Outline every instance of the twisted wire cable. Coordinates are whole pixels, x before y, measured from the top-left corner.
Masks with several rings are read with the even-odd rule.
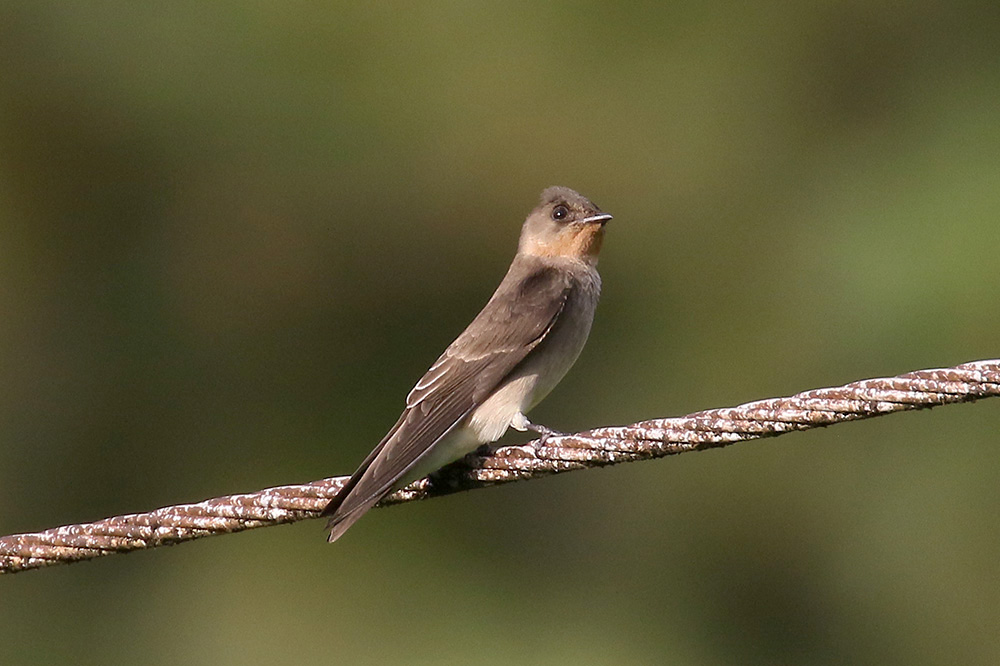
[[[1000,359],[971,362],[951,368],[920,370],[894,377],[863,380],[837,387],[811,390],[788,397],[755,401],[735,407],[707,410],[680,417],[649,420],[625,426],[606,427],[498,448],[485,454],[475,453],[387,497],[381,506],[575,470],[648,459],[730,445],[734,443],[909,410],[1000,396]],[[0,573],[11,573],[178,543],[204,537],[315,518],[349,478],[342,476],[161,508],[153,511],[112,517],[90,523],[61,526],[40,532],[0,537]]]

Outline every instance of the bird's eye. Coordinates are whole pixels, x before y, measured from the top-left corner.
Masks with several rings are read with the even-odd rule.
[[[556,206],[553,210],[551,215],[552,219],[558,221],[562,221],[568,218],[569,214],[568,208],[564,205],[561,204]]]

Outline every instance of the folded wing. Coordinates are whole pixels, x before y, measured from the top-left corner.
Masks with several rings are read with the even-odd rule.
[[[533,258],[519,256],[489,302],[462,334],[448,347],[407,396],[406,407],[399,420],[365,460],[339,494],[322,512],[329,516],[330,542],[334,540],[389,492],[440,441],[462,423],[465,418],[503,383],[505,379],[552,330],[570,295],[573,280],[565,273],[549,266],[528,264]]]

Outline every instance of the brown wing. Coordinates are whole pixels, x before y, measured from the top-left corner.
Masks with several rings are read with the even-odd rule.
[[[393,488],[394,484],[415,466],[426,453],[490,395],[551,329],[565,305],[572,287],[572,279],[562,271],[543,265],[533,257],[517,257],[492,298],[467,328],[430,368],[407,396],[406,408],[395,425],[366,459],[338,495],[324,510],[323,515],[331,515],[328,526],[331,530],[330,541],[334,540]]]

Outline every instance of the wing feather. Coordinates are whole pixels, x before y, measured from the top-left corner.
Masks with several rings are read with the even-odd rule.
[[[573,286],[572,278],[556,268],[543,265],[534,258],[519,256],[486,306],[458,338],[449,346],[408,394],[405,409],[399,420],[362,464],[342,491],[324,510],[323,514],[332,516],[329,522],[332,541],[392,489],[429,451],[481,404],[547,335],[563,310]]]

